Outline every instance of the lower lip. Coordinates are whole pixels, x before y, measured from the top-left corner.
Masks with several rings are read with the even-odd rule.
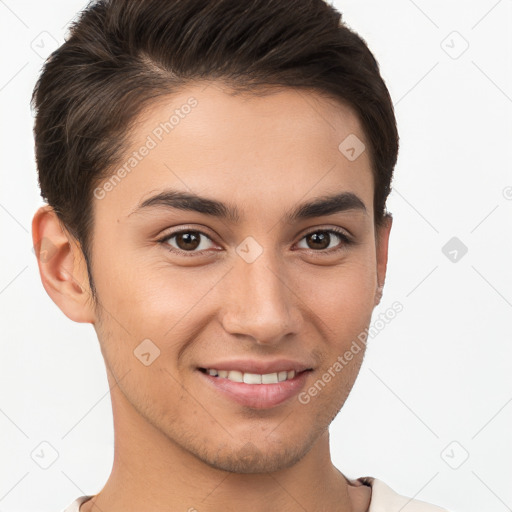
[[[250,384],[234,382],[226,378],[215,377],[201,371],[197,370],[199,374],[218,390],[227,397],[244,406],[259,409],[264,409],[274,407],[286,401],[299,393],[304,386],[307,378],[312,371],[308,370],[296,374],[293,379],[271,384]]]

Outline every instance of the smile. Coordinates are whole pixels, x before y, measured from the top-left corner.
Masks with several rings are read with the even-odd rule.
[[[285,370],[278,372],[262,374],[243,372],[239,370],[221,370],[200,368],[201,371],[215,377],[224,378],[233,382],[251,384],[273,384],[289,380],[294,378],[296,374],[295,370]]]
[[[275,407],[289,400],[300,392],[304,387],[307,379],[312,370],[310,369],[299,371],[291,370],[262,374],[249,373],[238,370],[219,370],[211,368],[198,368],[198,373],[208,387],[225,399],[243,406],[258,409],[266,409]]]

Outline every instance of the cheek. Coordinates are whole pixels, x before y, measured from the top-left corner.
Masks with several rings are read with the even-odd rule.
[[[173,379],[165,371],[159,374],[154,373],[156,368],[167,369],[173,376],[189,364],[187,347],[199,338],[216,307],[213,301],[215,286],[219,284],[220,276],[211,272],[196,272],[192,269],[178,269],[157,263],[136,266],[137,270],[132,272],[127,266],[124,271],[116,269],[116,278],[104,281],[103,286],[104,290],[99,290],[100,299],[110,314],[105,315],[105,329],[110,333],[105,351],[107,359],[116,361],[117,373],[121,377],[129,368],[132,376],[145,371],[144,375],[152,375],[148,382],[156,383]],[[134,352],[146,344],[150,352],[154,351],[158,356],[150,366],[145,367],[134,356]]]
[[[329,268],[325,267],[312,270],[308,273],[303,273],[296,279],[297,293],[308,306],[335,332],[337,325],[346,332],[354,331],[369,322],[374,306],[374,296],[377,282],[375,264],[371,256],[366,259],[354,259],[336,267]]]
[[[188,273],[170,269],[168,265],[156,265],[151,261],[131,261],[128,257],[119,262],[109,254],[105,254],[104,260],[98,259],[101,263],[95,272],[98,294],[104,309],[110,313],[110,321],[115,322],[135,337],[152,337],[159,338],[176,324],[201,299],[202,287],[197,285]]]

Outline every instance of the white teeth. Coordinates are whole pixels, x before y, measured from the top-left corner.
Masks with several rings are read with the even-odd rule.
[[[232,371],[229,371],[227,378],[235,382],[243,382],[243,373],[239,371],[234,370],[230,370]]]
[[[272,384],[295,378],[296,373],[294,370],[263,374],[246,373],[236,370],[231,370],[229,371],[225,370],[207,369],[207,373],[212,376],[217,376],[221,378],[226,378],[235,382],[250,384]]]
[[[262,375],[260,374],[244,373],[243,376],[243,382],[249,384],[261,384],[262,382]]]
[[[262,384],[265,384],[278,383],[278,374],[276,373],[272,373],[270,374],[264,374],[261,376],[261,380]]]

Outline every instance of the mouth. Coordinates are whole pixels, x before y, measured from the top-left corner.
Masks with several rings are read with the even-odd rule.
[[[211,368],[197,368],[202,372],[211,376],[229,380],[233,382],[242,383],[253,385],[258,384],[274,384],[293,379],[297,375],[306,371],[311,371],[311,369],[307,369],[297,373],[295,370],[284,370],[277,372],[262,374],[245,372],[238,370],[219,370]]]
[[[256,409],[266,409],[278,406],[299,393],[303,388],[309,375],[313,371],[311,368],[300,371],[293,370],[282,370],[278,372],[263,374],[250,373],[237,370],[219,370],[212,368],[200,368],[196,368],[206,383],[222,397],[238,404]]]

